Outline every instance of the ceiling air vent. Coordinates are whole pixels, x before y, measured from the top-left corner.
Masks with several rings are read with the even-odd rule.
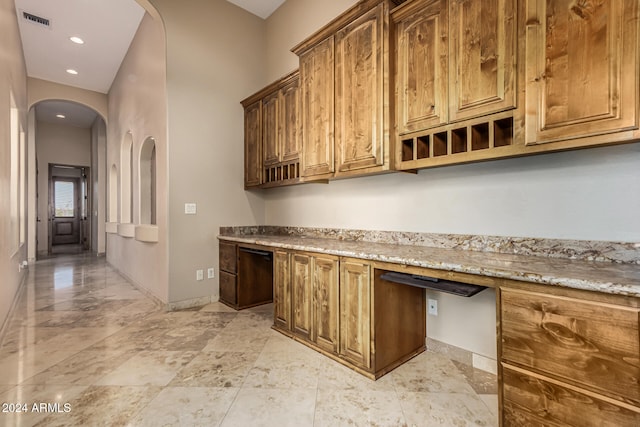
[[[48,27],[50,26],[50,22],[49,19],[43,18],[23,11],[23,18],[28,21],[37,24],[42,25]]]

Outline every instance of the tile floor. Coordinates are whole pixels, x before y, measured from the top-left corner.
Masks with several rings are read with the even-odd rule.
[[[438,353],[425,352],[375,382],[367,379],[310,349],[272,330],[272,305],[236,312],[216,302],[196,310],[166,312],[130,284],[101,258],[64,255],[43,260],[32,265],[0,347],[0,426],[178,426],[415,426],[497,426],[497,403],[495,377],[453,361]]]

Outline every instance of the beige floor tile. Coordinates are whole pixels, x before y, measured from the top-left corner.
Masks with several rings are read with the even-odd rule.
[[[391,372],[397,391],[420,392],[433,392],[444,393],[448,392],[473,393],[473,390],[464,377],[455,366],[450,359],[443,355],[427,351],[419,355],[400,366]]]
[[[220,426],[227,427],[247,426],[258,427],[264,426],[293,427],[313,426],[316,395],[316,390],[305,389],[287,390],[277,390],[244,388],[239,391],[235,400]]]
[[[406,426],[405,417],[395,392],[384,391],[346,390],[320,390],[318,392],[314,427],[364,426]]]
[[[176,373],[191,361],[197,354],[197,352],[188,351],[184,352],[178,351],[145,351],[136,354],[130,358],[104,377],[97,381],[96,385],[150,385],[165,386],[175,377]]]
[[[207,353],[203,352],[196,357],[188,364],[178,372],[170,384],[171,386],[196,387],[241,387],[248,373],[256,359],[257,355],[235,352],[215,352]]]
[[[440,426],[447,427],[454,426],[459,427],[474,426],[497,427],[495,416],[491,413],[483,401],[476,394],[456,393],[423,393],[399,392],[401,405],[408,425],[419,427],[433,427]]]
[[[207,427],[219,425],[227,413],[239,390],[238,388],[175,387],[166,387],[149,403],[135,419],[132,424],[139,427],[174,426]]]

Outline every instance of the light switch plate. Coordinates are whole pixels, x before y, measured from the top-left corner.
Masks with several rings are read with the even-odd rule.
[[[197,212],[197,207],[196,203],[185,203],[185,214],[196,214]]]

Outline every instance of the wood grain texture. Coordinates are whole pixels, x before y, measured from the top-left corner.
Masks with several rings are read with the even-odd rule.
[[[229,273],[235,274],[237,271],[237,245],[223,242],[219,242],[219,266],[220,270],[225,271]]]
[[[331,176],[335,169],[334,164],[334,37],[329,37],[320,43],[300,57],[300,73],[302,96],[302,126],[303,132],[302,155],[302,176],[319,178]]]
[[[301,150],[301,137],[299,116],[300,112],[299,79],[297,75],[296,78],[279,90],[279,106],[278,131],[278,136],[280,148],[279,158],[280,162],[289,162],[299,159]]]
[[[342,261],[340,265],[340,355],[354,364],[365,369],[371,368],[371,273],[370,264],[353,261]]]
[[[384,83],[386,60],[384,49],[385,41],[384,25],[385,19],[385,5],[382,3],[337,33],[335,37],[336,101],[335,105],[336,127],[336,170],[341,172],[376,166],[384,164],[384,149],[389,140],[384,131],[385,112],[384,107]]]
[[[262,103],[258,101],[245,108],[245,127],[244,131],[245,139],[244,174],[245,188],[255,187],[262,184]]]
[[[502,421],[502,427],[541,426],[610,427],[634,427],[640,425],[640,413],[638,409],[619,404],[604,397],[574,389],[535,375],[530,375],[523,371],[506,366],[503,369],[503,391],[504,395]]]
[[[324,256],[313,257],[313,277],[314,299],[313,340],[317,346],[329,352],[338,353],[339,313],[339,270],[338,259],[334,257]]]
[[[237,309],[237,288],[236,275],[224,271],[220,271],[219,283],[220,291],[220,301]]]
[[[395,70],[397,131],[399,135],[425,129],[448,122],[448,30],[447,5],[445,0],[435,1],[418,0],[406,6],[411,13],[392,16],[395,26],[396,59]]]
[[[294,252],[291,257],[292,280],[291,284],[292,302],[292,331],[298,336],[306,340],[312,341],[312,322],[313,318],[312,307],[313,300],[312,291],[312,281],[311,256]]]
[[[276,164],[281,160],[279,130],[280,125],[279,120],[279,90],[265,97],[262,101],[262,125],[263,165],[266,166]]]
[[[516,0],[450,0],[450,30],[451,44],[449,82],[450,100],[449,120],[454,121],[494,113],[515,107],[516,45],[517,36],[516,25]]]
[[[526,47],[527,74],[526,101],[526,144],[543,143],[579,137],[605,134],[618,131],[638,128],[638,2],[634,0],[599,0],[587,1],[565,0],[527,0],[528,21]]]
[[[286,331],[290,331],[292,326],[291,306],[291,286],[290,253],[285,251],[276,250],[274,253],[274,327]]]
[[[612,397],[636,405],[640,405],[640,358],[639,309],[581,300],[580,299],[506,289],[502,289],[500,315],[502,350],[501,357],[503,361],[515,364]]]

